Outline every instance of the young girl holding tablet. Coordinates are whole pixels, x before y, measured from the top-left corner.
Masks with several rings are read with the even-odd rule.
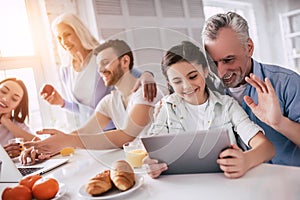
[[[237,178],[242,176],[251,168],[271,159],[274,155],[275,151],[272,143],[268,141],[264,134],[263,129],[251,121],[245,112],[234,99],[228,96],[212,91],[207,87],[205,79],[208,74],[207,63],[205,57],[198,47],[186,40],[182,44],[172,47],[164,56],[162,62],[162,71],[166,78],[170,89],[173,93],[163,98],[161,107],[148,134],[159,134],[178,133],[183,131],[206,130],[228,126],[232,147],[221,152],[217,161],[223,171],[225,176],[231,178]],[[143,163],[148,165],[148,174],[154,178],[158,177],[163,171],[167,170],[167,166],[164,162],[159,164],[157,160],[146,157]],[[238,134],[245,144],[249,146],[250,150],[244,152],[237,146],[233,130]]]

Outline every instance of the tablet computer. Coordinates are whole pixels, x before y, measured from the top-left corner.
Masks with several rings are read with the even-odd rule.
[[[231,146],[229,135],[227,129],[214,129],[210,130],[203,130],[191,132],[182,132],[174,134],[169,133],[165,134],[142,137],[141,140],[144,146],[147,151],[150,158],[156,159],[160,162],[165,162],[168,166],[168,170],[163,172],[162,174],[174,174],[197,173],[211,173],[222,172],[217,162],[220,152]]]

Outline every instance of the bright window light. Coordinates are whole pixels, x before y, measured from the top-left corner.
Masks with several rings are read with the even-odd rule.
[[[34,50],[26,12],[25,1],[23,0],[9,0],[11,1],[4,0],[0,0],[0,25],[1,29],[0,34],[0,57],[26,56],[34,55]]]

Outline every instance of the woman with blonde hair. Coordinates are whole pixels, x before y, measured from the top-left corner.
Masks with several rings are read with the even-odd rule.
[[[82,126],[90,117],[94,111],[98,102],[114,88],[110,86],[105,86],[103,79],[100,76],[98,72],[98,64],[96,60],[96,56],[94,54],[94,50],[99,44],[99,43],[86,27],[82,21],[74,14],[62,14],[55,19],[52,23],[52,30],[60,45],[68,54],[66,61],[63,62],[63,65],[60,69],[60,73],[66,96],[64,99],[57,90],[52,85],[45,85],[51,89],[49,93],[45,86],[41,92],[41,96],[52,105],[57,105],[67,110],[78,114],[80,122],[79,125]],[[141,82],[150,82],[150,84],[144,84],[144,88],[151,92],[146,94],[151,101],[155,95],[152,95],[153,90],[149,90],[149,88],[156,88],[154,82],[153,77],[147,74],[141,78]],[[136,77],[140,77],[141,73],[134,69],[130,72]],[[111,123],[104,129],[106,130],[115,129],[113,123]]]

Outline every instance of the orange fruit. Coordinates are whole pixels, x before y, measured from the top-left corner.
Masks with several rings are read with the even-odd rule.
[[[31,191],[32,189],[32,188],[35,182],[41,178],[42,178],[42,176],[37,174],[38,175],[33,175],[27,176],[21,179],[19,183],[21,185],[27,186]]]
[[[56,195],[59,190],[59,184],[57,180],[53,178],[41,178],[35,182],[32,188],[32,193],[34,197],[38,200],[45,200],[50,199],[56,196]]]
[[[32,195],[30,189],[27,187],[23,185],[18,185],[12,188],[10,187],[5,188],[2,193],[2,200],[30,200],[32,199]]]

